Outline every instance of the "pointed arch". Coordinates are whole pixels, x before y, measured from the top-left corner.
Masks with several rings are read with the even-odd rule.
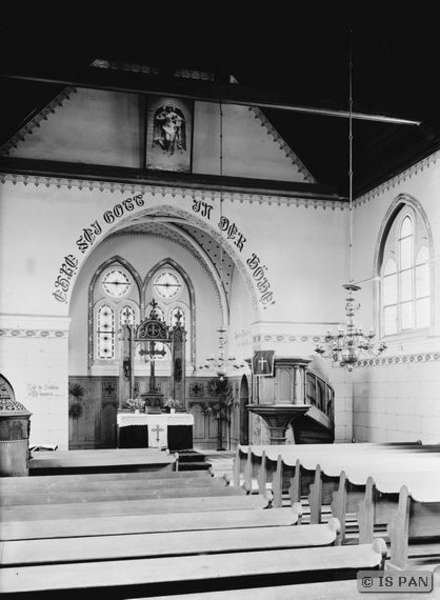
[[[142,287],[141,301],[142,303],[146,302],[146,290],[156,274],[162,269],[168,267],[175,270],[180,275],[186,286],[188,292],[189,298],[190,328],[190,359],[191,363],[195,368],[196,362],[196,304],[195,289],[191,279],[184,269],[176,261],[169,257],[160,261],[149,270],[144,279]]]
[[[434,255],[433,239],[427,215],[419,202],[409,195],[401,194],[391,204],[382,223],[376,245],[374,262],[375,278],[375,317],[382,335],[389,336],[418,330],[434,325],[434,315],[432,309],[434,303],[433,266],[429,257]]]
[[[111,267],[118,265],[126,270],[130,275],[135,283],[138,301],[138,307],[140,306],[141,296],[142,282],[141,278],[135,268],[125,259],[118,255],[115,255],[102,262],[95,271],[91,279],[88,290],[88,356],[87,363],[89,375],[91,372],[92,366],[95,360],[95,355],[94,351],[95,343],[95,326],[96,310],[94,299],[94,293],[100,279],[104,272]],[[132,301],[126,300],[124,304],[132,305]]]

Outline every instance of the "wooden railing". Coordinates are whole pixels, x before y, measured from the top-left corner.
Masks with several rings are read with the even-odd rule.
[[[335,395],[333,387],[323,378],[311,369],[306,369],[306,403],[313,405],[320,410],[330,419],[334,422],[334,401]]]

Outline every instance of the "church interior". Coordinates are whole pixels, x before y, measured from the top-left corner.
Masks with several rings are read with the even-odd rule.
[[[16,50],[17,26],[2,24],[0,71],[3,110],[0,125],[0,585],[11,598],[67,598],[102,592],[109,598],[257,599],[276,598],[356,598],[367,590],[372,598],[439,597],[440,591],[440,159],[440,123],[435,20],[393,15],[350,20],[336,12],[328,19],[281,23],[273,8],[266,19],[220,20],[216,30],[189,16],[165,24],[158,15],[146,23],[121,15],[98,33],[93,19],[73,19],[57,30],[42,18],[19,28],[27,43]],[[359,571],[371,572],[373,590],[362,588]],[[394,590],[382,590],[386,574]]]

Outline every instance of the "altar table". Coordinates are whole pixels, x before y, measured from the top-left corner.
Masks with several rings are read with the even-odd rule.
[[[191,449],[193,446],[193,434],[194,418],[192,414],[186,413],[153,414],[141,413],[136,414],[132,412],[119,412],[117,416],[118,436],[118,448],[137,447],[146,447],[167,448],[171,451],[186,449]]]

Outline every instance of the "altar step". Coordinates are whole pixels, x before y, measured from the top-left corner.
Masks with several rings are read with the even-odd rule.
[[[207,471],[210,467],[210,463],[205,460],[205,456],[204,454],[194,450],[183,450],[177,452],[178,456],[178,471],[200,471],[205,470]]]
[[[121,449],[70,450],[57,450],[52,452],[44,451],[38,451],[31,453],[31,458],[29,462],[29,476],[68,475],[99,473],[114,473],[160,471],[164,470],[171,471],[175,470],[176,459],[174,455],[155,449],[133,448]]]

